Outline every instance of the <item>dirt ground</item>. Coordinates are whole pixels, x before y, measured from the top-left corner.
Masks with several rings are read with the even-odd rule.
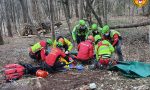
[[[91,83],[95,83],[97,85],[97,89],[100,90],[149,90],[150,88],[150,78],[145,78],[131,79],[124,77],[121,73],[117,72],[106,71],[98,70],[92,71],[87,69],[83,71],[78,71],[74,70],[70,71],[51,74],[46,78],[45,79],[39,78],[33,77],[35,76],[29,77],[24,77],[21,79],[15,82],[9,83],[2,83],[2,79],[1,82],[0,86],[0,90],[51,90],[84,90],[88,89],[88,85]],[[120,31],[123,37],[123,42],[122,49],[124,57],[125,60],[134,61],[150,62],[150,56],[148,40],[148,29],[145,27],[139,27],[141,28],[119,29],[116,30]],[[39,40],[35,38],[23,38],[16,36],[12,37],[14,38],[4,38],[5,41],[5,45],[1,45],[0,48],[0,70],[4,65],[12,63],[17,63],[21,61],[29,63],[33,63],[28,55],[28,51],[27,51],[31,44],[32,44]]]

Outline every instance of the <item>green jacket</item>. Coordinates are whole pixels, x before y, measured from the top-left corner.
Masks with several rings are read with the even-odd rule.
[[[109,41],[105,40],[101,41],[96,45],[95,46],[96,59],[99,60],[100,56],[104,54],[107,54],[111,56],[114,51],[114,48]],[[101,46],[100,44],[101,42]]]
[[[98,28],[99,29],[95,30],[90,29],[88,33],[88,37],[90,35],[94,36],[97,35],[102,35],[102,28],[98,27]],[[93,32],[96,31],[98,32]],[[86,38],[87,38],[87,37],[86,36]]]
[[[76,25],[73,29],[72,34],[73,40],[76,41],[76,36],[79,35],[77,36],[86,35],[87,38],[88,35],[88,30],[89,32],[87,25],[85,25],[86,29],[85,32],[81,32],[79,31],[80,27],[80,25]]]
[[[65,44],[63,46],[67,45],[67,50],[70,51],[72,50],[73,46],[73,45],[68,39],[64,38],[64,40]],[[56,47],[56,41],[57,43],[56,39],[53,44],[53,47]]]

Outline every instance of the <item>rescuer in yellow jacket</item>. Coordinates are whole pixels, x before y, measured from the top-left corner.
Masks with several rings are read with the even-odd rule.
[[[69,53],[72,49],[73,48],[73,44],[67,39],[62,36],[60,36],[54,41],[53,46],[54,47],[56,47],[56,43],[59,42],[61,42],[63,45],[64,50],[65,48],[65,54],[69,54]]]

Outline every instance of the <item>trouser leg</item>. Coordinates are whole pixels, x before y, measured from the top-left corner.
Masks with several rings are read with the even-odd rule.
[[[77,44],[78,44],[83,41],[85,41],[85,35],[81,36],[77,36]]]
[[[116,46],[115,45],[117,56],[118,54],[118,59],[119,61],[123,61],[123,57],[121,47],[121,40],[119,40]]]

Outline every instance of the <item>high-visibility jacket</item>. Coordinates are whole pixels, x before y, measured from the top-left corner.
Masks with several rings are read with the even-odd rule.
[[[106,40],[109,40],[114,47],[117,43],[120,38],[121,40],[121,35],[118,31],[112,30],[111,29],[109,37],[105,37],[104,35],[104,39]]]
[[[29,49],[30,52],[35,53],[42,49],[42,48],[46,48],[46,41],[43,40],[35,44],[30,48]]]
[[[65,51],[71,51],[73,47],[73,45],[68,39],[64,38],[64,43],[63,48],[65,48]],[[53,44],[53,47],[56,47],[56,41],[57,43],[56,39]]]
[[[111,44],[111,43],[108,42],[110,41],[105,40],[98,42],[99,43],[95,46],[96,54],[96,59],[99,60],[99,58],[103,55],[112,55],[113,51],[114,53],[114,48]]]
[[[92,44],[93,43],[88,40],[81,42],[78,46],[78,51],[77,58],[81,60],[87,60],[93,57],[94,55],[94,48]]]
[[[93,29],[89,30],[88,35],[89,36],[90,35],[94,36],[98,35],[102,35],[102,28],[98,27],[98,29],[96,30],[91,30]]]
[[[80,29],[80,25],[76,25],[73,29],[72,34],[73,39],[75,42],[77,37],[75,36],[79,35],[77,36],[81,36],[85,35],[87,38],[88,34],[88,30],[89,32],[87,25],[84,26],[85,29],[83,30]]]
[[[48,66],[53,66],[56,61],[59,57],[65,58],[67,56],[65,54],[61,49],[57,48],[52,48],[50,54],[49,52],[48,56],[46,56],[45,60],[46,64],[50,65]]]

